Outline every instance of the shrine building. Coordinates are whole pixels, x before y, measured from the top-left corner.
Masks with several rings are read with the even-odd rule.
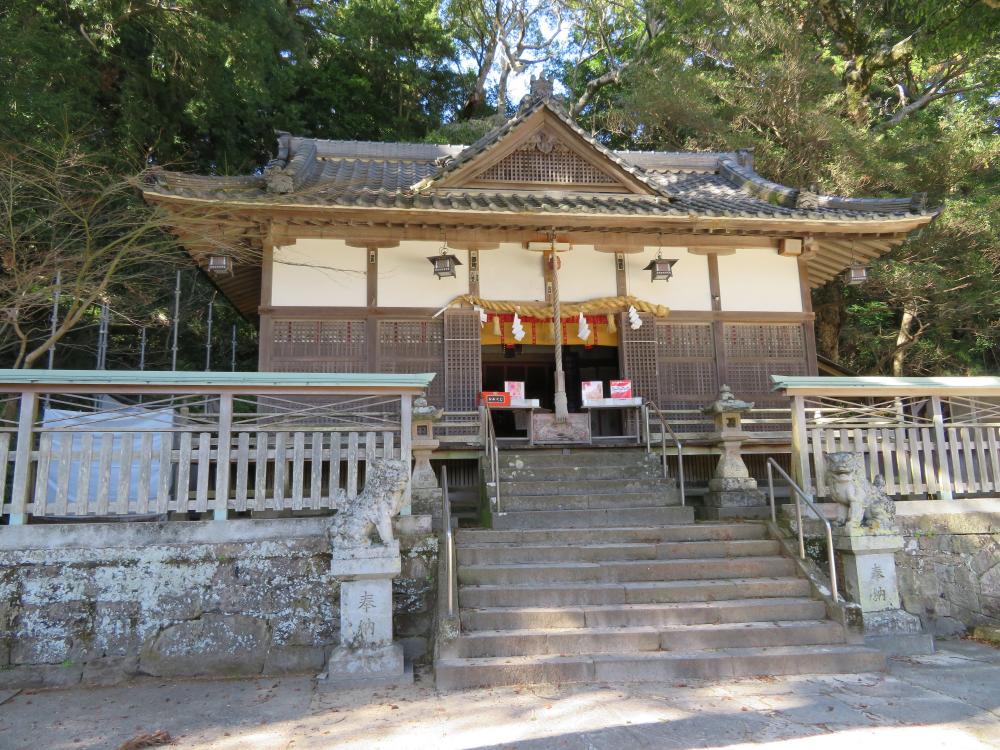
[[[280,133],[277,156],[258,174],[231,178],[156,171],[145,189],[146,200],[174,212],[199,212],[218,220],[219,235],[181,236],[192,257],[245,317],[260,323],[259,370],[280,372],[436,373],[428,398],[451,413],[476,409],[483,391],[505,391],[505,383],[518,382],[537,413],[581,413],[583,383],[598,381],[630,381],[632,397],[674,409],[705,405],[725,383],[742,399],[771,403],[770,375],[815,375],[817,361],[810,291],[840,275],[864,275],[865,266],[935,218],[920,196],[884,199],[840,197],[776,184],[755,172],[752,152],[611,151],[575,124],[545,81],[537,81],[515,116],[470,146],[321,140]],[[606,414],[593,420],[594,435],[620,431],[624,422]],[[517,430],[514,419],[496,429]]]

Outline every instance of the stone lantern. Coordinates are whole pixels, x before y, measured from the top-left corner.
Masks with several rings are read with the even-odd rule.
[[[712,520],[732,518],[762,518],[767,512],[764,492],[758,489],[756,480],[750,476],[741,454],[742,443],[751,436],[742,429],[742,414],[752,408],[754,403],[736,399],[728,386],[723,385],[716,400],[703,408],[703,413],[712,417],[715,429],[713,438],[721,453],[713,476],[709,482],[709,491],[705,498],[704,516]]]
[[[412,412],[412,451],[414,458],[414,465],[411,477],[411,498],[412,512],[416,514],[428,514],[432,516],[435,527],[440,524],[442,509],[441,505],[443,493],[430,463],[430,456],[440,443],[434,436],[434,425],[440,420],[443,410],[429,404],[424,396],[419,396],[414,400]]]

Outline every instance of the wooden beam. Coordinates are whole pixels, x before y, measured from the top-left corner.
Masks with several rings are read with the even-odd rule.
[[[349,247],[365,249],[372,248],[394,248],[399,246],[399,241],[397,240],[383,238],[381,239],[372,238],[363,240],[345,239],[345,245]]]

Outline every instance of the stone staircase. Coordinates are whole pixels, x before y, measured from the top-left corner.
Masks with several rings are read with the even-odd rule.
[[[435,666],[438,689],[548,682],[639,681],[811,673],[879,671],[886,668],[883,654],[846,643],[844,627],[826,618],[825,604],[810,597],[810,586],[759,522],[694,524],[691,509],[679,507],[675,485],[661,478],[659,462],[640,450],[571,450],[502,454],[501,515],[494,515],[494,529],[458,531],[457,546],[461,634],[440,650]]]

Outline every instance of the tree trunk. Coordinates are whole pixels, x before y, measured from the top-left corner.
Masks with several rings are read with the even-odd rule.
[[[915,311],[910,307],[904,306],[896,342],[896,347],[892,359],[892,376],[901,377],[904,373],[904,369],[906,353],[910,347],[913,340],[912,330],[915,320]]]
[[[839,279],[835,279],[814,292],[813,303],[815,315],[815,327],[818,353],[823,356],[835,362],[839,362],[839,342],[841,329],[845,316],[844,292],[842,283]]]

